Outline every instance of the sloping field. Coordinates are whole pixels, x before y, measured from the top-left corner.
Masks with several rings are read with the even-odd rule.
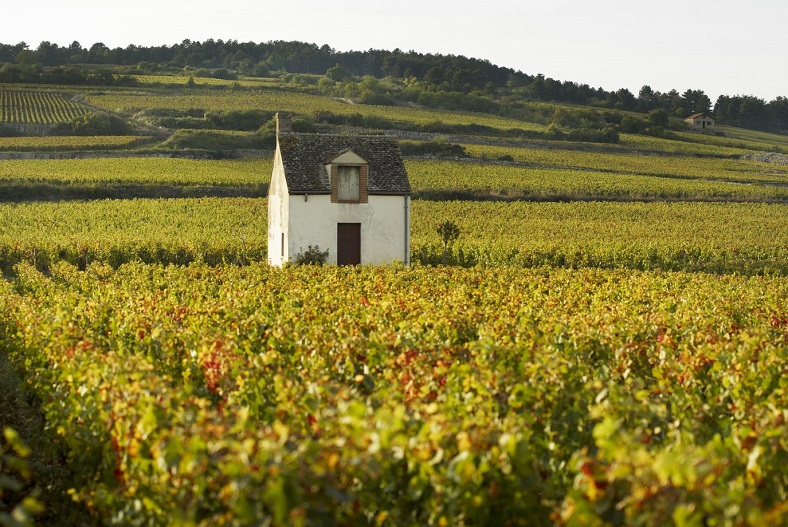
[[[231,111],[254,110],[283,111],[311,115],[316,111],[330,111],[341,115],[358,114],[411,123],[422,124],[438,121],[448,124],[478,124],[502,129],[517,128],[531,130],[544,130],[543,126],[519,120],[467,112],[452,112],[432,109],[349,104],[332,98],[274,89],[262,89],[234,92],[230,90],[218,91],[201,91],[181,93],[125,92],[90,94],[85,97],[87,102],[110,110],[131,113],[153,108],[182,110],[199,109],[206,111]]]
[[[72,120],[91,111],[87,106],[69,100],[61,93],[46,91],[9,89],[0,87],[0,123],[19,124],[30,124],[49,125]]]

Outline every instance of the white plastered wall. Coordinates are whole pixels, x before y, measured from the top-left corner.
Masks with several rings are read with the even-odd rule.
[[[289,236],[287,240],[286,255],[291,259],[301,251],[306,251],[310,245],[319,247],[321,251],[329,249],[328,264],[336,264],[337,252],[337,223],[361,223],[361,264],[381,264],[397,261],[409,263],[409,232],[410,198],[406,196],[386,196],[372,195],[368,197],[368,203],[332,203],[329,195],[291,195],[288,200],[289,220],[284,222],[289,228]],[[270,260],[273,265],[282,265],[275,260]],[[270,254],[270,237],[269,233],[269,256]]]

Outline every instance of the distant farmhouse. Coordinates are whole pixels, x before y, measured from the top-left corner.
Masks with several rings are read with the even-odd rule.
[[[360,136],[293,133],[291,126],[291,116],[279,113],[277,117],[277,143],[271,181],[268,194],[268,259],[270,264],[281,266],[312,246],[328,252],[328,264],[378,264],[396,261],[409,263],[410,227],[410,202],[411,188],[398,145],[394,139],[380,136]]]
[[[715,121],[712,117],[705,113],[696,113],[684,119],[685,122],[690,125],[691,128],[697,130],[713,130],[715,125]]]

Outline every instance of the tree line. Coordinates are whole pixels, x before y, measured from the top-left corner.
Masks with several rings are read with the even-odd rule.
[[[76,41],[65,47],[44,40],[33,50],[25,41],[14,45],[0,44],[0,82],[30,82],[107,85],[112,84],[133,84],[133,78],[108,72],[96,66],[127,66],[130,73],[153,73],[171,68],[226,70],[244,75],[264,77],[283,73],[325,75],[329,80],[341,84],[349,78],[367,77],[400,79],[411,88],[410,99],[422,99],[427,106],[441,105],[480,111],[493,111],[518,99],[581,104],[631,111],[648,112],[659,109],[672,116],[683,117],[696,113],[713,113],[718,123],[783,133],[788,132],[788,99],[780,97],[768,102],[752,95],[720,96],[714,105],[703,90],[689,89],[681,93],[674,89],[662,94],[645,84],[636,96],[626,88],[610,91],[571,81],[560,81],[540,74],[530,75],[514,69],[495,65],[485,60],[456,55],[427,54],[398,50],[337,51],[329,46],[295,41],[241,42],[208,39],[202,42],[187,39],[177,44],[145,47],[131,44],[124,48],[110,48],[99,42],[86,48]],[[366,92],[375,94],[375,103],[387,104],[386,94],[378,89]],[[85,64],[95,67],[86,70]]]

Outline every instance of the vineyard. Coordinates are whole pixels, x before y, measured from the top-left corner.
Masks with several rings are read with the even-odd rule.
[[[626,147],[675,154],[698,156],[735,156],[751,150],[770,151],[788,153],[788,142],[785,137],[774,134],[758,133],[753,131],[720,126],[719,131],[724,130],[724,136],[702,134],[680,131],[674,132],[676,138],[670,139],[628,134],[622,134],[620,145]]]
[[[438,202],[414,200],[412,207],[412,260],[427,265],[442,262],[442,250],[434,226],[445,221],[455,222],[463,233],[449,255],[449,263],[466,266],[563,267],[586,267],[707,271],[717,273],[762,274],[788,274],[788,230],[786,205],[719,203],[614,203]],[[16,263],[29,262],[44,270],[61,260],[80,266],[97,260],[115,267],[130,261],[179,265],[199,260],[208,264],[261,262],[266,258],[266,204],[264,199],[224,198],[137,200],[108,200],[80,202],[0,204],[0,269],[9,274]]]
[[[11,202],[32,200],[47,201],[82,199],[119,199],[174,197],[199,197],[216,196],[257,197],[265,195],[271,171],[271,159],[199,160],[184,158],[142,157],[91,157],[82,159],[28,159],[0,160],[0,201]]]
[[[278,79],[266,78],[257,78],[253,77],[236,80],[230,80],[206,77],[183,75],[134,75],[133,77],[140,83],[144,85],[180,85],[185,86],[193,82],[195,86],[203,86],[232,88],[234,85],[250,87],[277,87],[280,83]]]
[[[32,137],[12,137],[4,138],[0,144],[0,152],[52,152],[106,150],[121,149],[133,147],[149,141],[147,138],[138,136],[36,136]]]
[[[745,151],[741,150],[731,151],[727,150],[717,151],[717,157],[700,157],[691,155],[677,156],[670,156],[621,151],[615,152],[593,152],[578,150],[573,151],[527,147],[464,144],[464,148],[468,154],[476,158],[495,160],[507,156],[518,162],[525,163],[532,167],[545,168],[584,170],[620,174],[725,182],[763,184],[785,183],[788,179],[788,167],[763,163],[739,158]]]
[[[786,279],[674,273],[553,269],[353,268],[185,267],[89,265],[84,273],[67,264],[57,264],[45,275],[29,266],[18,266],[15,284],[0,283],[0,331],[6,352],[24,373],[73,472],[74,495],[97,514],[119,524],[220,525],[460,525],[649,524],[782,525],[788,520],[786,462],[788,286]]]
[[[724,181],[705,178],[701,175],[690,176],[650,175],[570,168],[541,168],[460,161],[417,160],[406,163],[418,197],[436,198],[475,195],[482,198],[487,196],[539,200],[571,199],[622,200],[715,200],[788,201],[788,174],[784,171],[774,174],[745,173],[742,177],[750,178],[745,185],[735,180],[736,172],[718,173]],[[565,155],[564,162],[572,163],[572,155]]]
[[[717,159],[669,158],[645,155],[555,151],[547,149],[466,145],[466,151],[478,159],[456,160],[408,159],[406,165],[416,198],[439,199],[464,199],[597,200],[654,200],[788,202],[788,167],[735,159]],[[0,186],[9,189],[37,184],[46,184],[62,190],[76,191],[82,187],[89,197],[96,189],[112,187],[152,189],[142,196],[155,197],[156,190],[166,186],[211,186],[237,189],[245,197],[252,189],[259,196],[263,195],[271,173],[272,159],[224,160],[168,159],[169,158],[105,158],[37,160],[0,160]],[[58,140],[80,138],[41,138],[65,151],[67,142]],[[510,156],[515,162],[479,162],[485,158],[494,159],[504,155]],[[118,144],[127,144],[128,139],[118,138]],[[25,143],[13,137],[8,143]],[[96,143],[108,146],[112,144],[102,140]],[[88,143],[75,141],[78,146]]]
[[[698,138],[696,134],[692,134],[688,132],[681,132],[677,133],[678,138],[683,141],[696,142],[740,149],[759,150],[766,150],[785,153],[788,153],[788,140],[785,135],[781,136],[752,130],[734,129],[728,129],[722,128],[726,131],[724,137],[716,136]]]
[[[281,526],[682,525],[788,525],[788,167],[772,161],[788,150],[784,136],[719,127],[725,137],[672,130],[665,138],[621,133],[618,145],[555,141],[542,137],[556,104],[523,102],[518,118],[413,106],[374,106],[314,95],[320,76],[225,80],[189,76],[179,69],[174,75],[137,75],[135,87],[84,88],[87,104],[108,109],[131,126],[122,136],[0,138],[0,446],[0,525],[60,525]],[[267,266],[267,188],[274,160],[261,146],[271,123],[242,128],[221,126],[285,110],[316,133],[384,133],[427,149],[404,160],[413,190],[410,241],[412,266]],[[56,92],[1,88],[2,122],[45,126],[85,114],[88,109]],[[446,221],[456,225],[460,237],[445,247],[435,228]],[[139,111],[155,110],[184,127],[143,120]]]
[[[47,160],[0,160],[0,183],[23,182],[46,182],[66,185],[91,184],[159,185],[163,184],[178,185],[251,186],[267,183],[270,178],[272,163],[272,159],[205,160],[152,157],[146,158],[123,157],[118,158],[63,159]]]
[[[81,104],[70,101],[61,94],[56,92],[8,89],[0,87],[0,123],[21,124],[37,124],[48,125],[70,121],[75,118],[90,112],[89,108]]]
[[[456,112],[419,108],[349,104],[331,98],[277,89],[261,89],[249,91],[197,91],[180,95],[147,93],[126,93],[119,91],[115,93],[89,94],[85,99],[89,103],[109,110],[130,113],[153,109],[220,111],[268,110],[292,112],[303,115],[312,115],[317,111],[329,111],[339,115],[357,114],[403,122],[423,124],[439,121],[446,124],[479,125],[502,129],[516,128],[532,130],[544,130],[542,126],[520,120],[466,112]]]

